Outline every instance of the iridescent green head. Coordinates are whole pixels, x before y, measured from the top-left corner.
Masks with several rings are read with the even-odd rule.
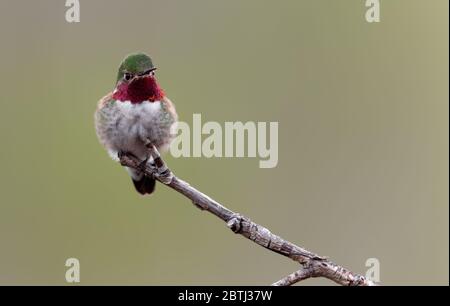
[[[119,68],[117,78],[117,82],[123,79],[127,81],[136,76],[142,76],[150,73],[156,69],[153,64],[151,58],[147,55],[143,53],[137,53],[135,54],[131,54],[126,57],[122,62]]]

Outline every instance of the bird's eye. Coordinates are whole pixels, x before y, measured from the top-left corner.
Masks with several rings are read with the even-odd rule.
[[[128,73],[126,73],[124,74],[124,78],[127,82],[128,81],[132,79],[132,74]]]
[[[155,75],[155,70],[151,70],[153,71],[150,71],[150,75],[153,76]]]

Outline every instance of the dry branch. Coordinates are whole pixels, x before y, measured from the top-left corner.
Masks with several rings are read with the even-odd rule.
[[[157,180],[180,193],[189,199],[199,208],[209,212],[226,222],[228,227],[235,233],[242,235],[250,240],[263,247],[272,251],[290,258],[295,261],[301,264],[302,269],[276,282],[273,285],[283,286],[290,285],[305,279],[315,277],[325,277],[341,285],[358,286],[374,285],[374,283],[362,276],[355,274],[348,270],[330,261],[326,258],[313,253],[302,248],[272,233],[266,228],[252,221],[248,218],[232,211],[222,205],[175,176],[162,159],[157,150],[150,142],[147,145],[150,155],[154,161],[153,165],[149,163],[142,161],[130,154],[125,153],[120,155],[120,162],[124,166],[141,170],[148,176],[152,176]]]

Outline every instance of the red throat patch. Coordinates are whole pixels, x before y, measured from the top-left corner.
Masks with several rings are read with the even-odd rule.
[[[157,83],[155,78],[152,75],[147,77],[141,78],[134,80],[130,83],[124,82],[117,86],[116,90],[113,95],[113,99],[120,101],[129,101],[134,104],[140,103],[144,101],[148,101],[152,102],[160,100],[164,97],[164,93]]]

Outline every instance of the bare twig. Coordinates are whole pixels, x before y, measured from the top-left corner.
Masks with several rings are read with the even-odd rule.
[[[294,284],[298,282],[309,278],[314,277],[314,270],[311,265],[306,267],[306,264],[303,268],[290,274],[287,276],[272,284],[272,286],[289,286]]]
[[[175,176],[162,159],[157,150],[150,142],[147,145],[150,154],[153,158],[155,166],[143,162],[131,154],[122,154],[120,157],[120,163],[124,166],[141,170],[148,176],[152,176],[157,180],[180,193],[189,199],[199,208],[207,211],[226,222],[228,227],[235,233],[240,234],[261,246],[272,251],[290,258],[302,265],[303,269],[300,270],[273,284],[274,285],[291,285],[301,280],[313,277],[325,277],[339,284],[352,286],[369,285],[374,285],[371,281],[362,276],[353,273],[348,270],[333,263],[326,258],[313,253],[302,248],[272,233],[266,228],[252,221],[248,218],[232,211],[222,205]]]

